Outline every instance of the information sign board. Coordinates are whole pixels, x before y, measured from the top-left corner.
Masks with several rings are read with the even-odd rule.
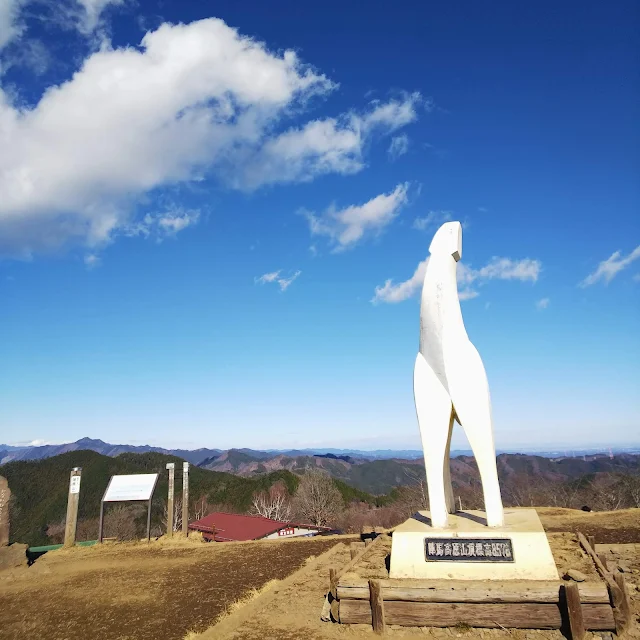
[[[159,474],[149,474],[117,475],[112,477],[103,498],[103,502],[140,501],[146,501],[151,499]]]

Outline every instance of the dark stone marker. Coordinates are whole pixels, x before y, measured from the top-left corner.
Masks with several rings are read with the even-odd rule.
[[[0,476],[0,548],[9,544],[9,501],[11,493],[8,484],[8,482],[4,477]]]
[[[488,539],[448,538],[425,538],[425,557],[427,561],[443,561],[482,562],[514,562],[512,543],[511,539],[505,538]]]

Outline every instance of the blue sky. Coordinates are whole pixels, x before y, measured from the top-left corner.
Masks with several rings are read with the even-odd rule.
[[[467,331],[483,357],[491,386],[497,448],[639,444],[640,300],[640,65],[640,20],[635,2],[367,3],[272,3],[70,0],[56,3],[0,0],[0,442],[65,442],[88,436],[114,442],[193,447],[419,447],[412,391],[413,364],[418,344],[418,288],[431,237],[443,220],[461,220],[464,229],[459,287]],[[452,445],[466,446],[459,428]]]

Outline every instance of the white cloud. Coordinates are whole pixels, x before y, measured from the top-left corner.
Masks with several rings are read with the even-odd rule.
[[[390,145],[388,149],[388,153],[391,159],[394,160],[407,153],[408,152],[409,142],[408,136],[405,134],[400,134],[402,135],[392,137]]]
[[[153,237],[159,242],[168,237],[173,236],[184,229],[197,223],[201,213],[197,210],[188,210],[178,207],[171,207],[165,211],[153,214],[147,213],[142,219],[122,227],[122,234],[129,237],[141,236],[146,238]]]
[[[21,0],[0,0],[0,50],[4,48],[8,43],[21,34],[23,29],[18,23],[18,16],[21,4]]]
[[[604,281],[606,285],[621,271],[630,265],[634,261],[640,258],[640,244],[628,256],[622,257],[621,251],[616,251],[607,259],[599,263],[597,269],[583,280],[579,285],[583,288],[594,284],[600,281]]]
[[[542,298],[536,302],[536,308],[539,310],[543,310],[547,308],[549,306],[550,300],[549,298]]]
[[[52,15],[46,17],[41,13],[41,19],[70,28],[76,28],[82,33],[87,36],[93,33],[99,25],[102,14],[109,5],[116,6],[125,4],[125,0],[59,0],[55,3],[51,3]],[[0,50],[23,35],[25,28],[24,21],[20,20],[20,14],[22,9],[34,0],[0,0]],[[8,63],[9,67],[16,63],[20,63],[42,67],[43,63],[48,63],[48,56],[39,41],[31,41],[27,43],[21,42],[19,49]]]
[[[100,257],[98,255],[91,253],[84,256],[84,262],[88,269],[92,269],[99,265],[101,261]]]
[[[463,301],[475,298],[479,296],[480,295],[477,291],[470,289],[464,289],[458,292],[459,300]]]
[[[427,215],[423,217],[419,217],[414,220],[413,228],[424,231],[430,228],[439,227],[446,222],[452,220],[452,213],[449,211],[429,211]]]
[[[367,235],[371,233],[379,233],[394,220],[402,207],[408,200],[409,183],[400,183],[391,193],[378,195],[362,205],[354,205],[341,209],[337,209],[332,205],[321,217],[304,210],[300,212],[308,219],[311,234],[327,236],[332,244],[335,251],[343,250],[354,246]]]
[[[414,120],[420,95],[411,93],[385,103],[372,102],[365,113],[350,112],[339,117],[315,120],[281,132],[283,118],[300,113],[313,95],[325,96],[337,86],[323,75],[302,64],[293,50],[274,55],[264,44],[243,36],[216,18],[185,24],[164,24],[143,37],[140,48],[113,48],[107,43],[89,57],[69,81],[50,87],[35,106],[14,105],[8,91],[0,91],[0,255],[28,255],[76,244],[92,250],[146,222],[134,213],[144,194],[187,181],[200,181],[211,175],[243,190],[271,183],[309,180],[325,172],[352,173],[364,167],[364,149],[374,136],[392,133]],[[86,8],[97,11],[105,2],[91,2]],[[181,223],[175,219],[164,227],[177,229]]]
[[[289,287],[291,283],[295,280],[301,275],[301,270],[297,270],[293,275],[288,278],[279,278],[278,283],[282,291],[284,291]]]
[[[280,276],[282,269],[277,271],[268,273],[254,279],[255,283],[259,284],[276,283],[280,286],[280,290],[283,292],[301,275],[301,271],[299,270],[294,273],[290,277],[286,278]]]
[[[481,269],[475,270],[462,263],[458,263],[457,276],[459,300],[467,300],[480,296],[479,292],[472,288],[472,284],[481,285],[492,279],[504,280],[537,281],[542,265],[539,261],[529,259],[517,260],[495,257]],[[419,264],[414,273],[408,280],[395,284],[392,279],[386,280],[384,285],[375,287],[374,297],[371,302],[376,303],[380,302],[395,303],[403,301],[413,296],[421,289],[425,274],[428,258]]]
[[[110,5],[116,6],[124,4],[124,0],[77,0],[82,7],[84,11],[80,25],[81,29],[86,32],[92,32],[98,24],[102,13],[107,6]]]
[[[338,118],[328,118],[312,121],[299,128],[293,128],[265,141],[259,150],[253,149],[237,154],[230,166],[226,168],[229,181],[237,188],[254,189],[268,183],[308,182],[320,175],[329,173],[354,174],[364,167],[363,151],[366,143],[374,134],[389,133],[414,121],[417,117],[415,108],[420,99],[419,93],[404,96],[401,100],[392,100],[384,104],[374,102],[371,109],[363,114],[349,113]]]
[[[528,259],[516,260],[505,258],[493,257],[487,265],[474,273],[474,279],[488,280],[490,279],[531,281],[536,283],[541,269],[541,263],[537,260]]]
[[[380,302],[395,303],[403,301],[413,296],[421,288],[424,279],[428,262],[428,258],[419,263],[413,275],[408,280],[394,285],[392,279],[386,280],[384,285],[376,287],[374,297],[371,302],[375,303]]]
[[[273,282],[277,280],[282,270],[277,271],[264,274],[262,276],[255,278],[255,282],[262,284]]]

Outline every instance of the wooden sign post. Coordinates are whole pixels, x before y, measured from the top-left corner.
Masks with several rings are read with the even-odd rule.
[[[175,463],[167,463],[165,468],[169,471],[168,480],[168,489],[167,512],[167,535],[171,537],[173,534],[174,523],[173,525],[174,513],[174,493],[175,471]]]
[[[8,484],[8,482],[4,477],[0,476],[0,548],[9,544],[10,523],[9,516],[9,501],[11,493]]]
[[[76,467],[71,470],[69,488],[65,530],[64,547],[71,547],[75,545],[80,488],[81,474],[81,467]]]
[[[189,462],[183,462],[183,485],[182,508],[182,531],[183,535],[188,536],[189,500]]]

